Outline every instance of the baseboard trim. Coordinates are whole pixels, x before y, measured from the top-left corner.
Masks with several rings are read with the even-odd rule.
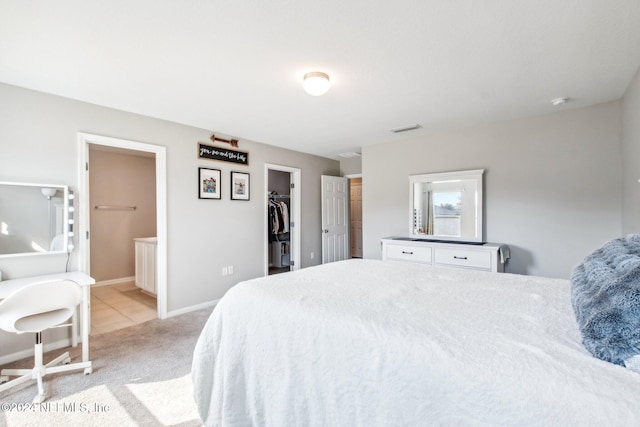
[[[34,356],[34,346],[30,347],[30,348],[6,355],[0,356],[0,365],[4,365],[15,361]],[[68,339],[64,339],[51,343],[44,344],[43,349],[44,353],[51,351],[68,347],[72,345],[71,338]],[[79,340],[78,345],[80,346],[82,345]],[[31,367],[33,365],[24,367],[27,368]]]
[[[217,299],[211,301],[171,311],[167,313],[167,318],[173,317],[206,308],[213,307],[221,300]],[[31,347],[30,348],[6,355],[0,356],[0,365],[4,365],[24,358],[33,357],[35,348]],[[43,349],[45,353],[49,351],[55,350],[71,346],[71,338],[64,339],[51,343],[45,344]],[[100,284],[110,284],[112,283],[99,282],[95,286],[100,286]],[[82,345],[80,338],[78,340],[78,345]],[[119,281],[123,279],[115,279]]]
[[[103,286],[112,285],[130,282],[135,281],[135,276],[130,276],[132,277],[127,277],[108,280],[96,282],[92,287],[99,286]]]
[[[210,301],[176,310],[171,311],[167,313],[167,318],[176,316],[198,310],[206,308],[215,306],[220,300],[220,299]]]

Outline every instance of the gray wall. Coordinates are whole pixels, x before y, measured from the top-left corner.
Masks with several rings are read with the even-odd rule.
[[[129,278],[135,275],[135,249],[134,238],[156,236],[156,215],[155,158],[117,152],[89,149],[90,172],[90,205],[91,209],[90,222],[91,239],[90,244],[90,266],[91,276],[97,281],[102,281]],[[94,210],[93,206],[135,206],[135,210],[107,209]]]
[[[621,234],[621,116],[620,101],[586,108],[562,111],[551,115],[424,135],[408,141],[363,148],[362,168],[363,172],[364,254],[365,258],[381,258],[379,238],[392,235],[407,235],[409,221],[408,176],[414,174],[485,168],[485,240],[506,243],[512,248],[512,258],[507,268],[508,272],[567,278],[573,267],[591,251],[606,241]]]
[[[362,174],[362,161],[361,157],[354,157],[352,158],[340,159],[340,172],[342,176],[349,175]]]
[[[167,147],[168,205],[168,312],[186,308],[220,298],[234,283],[263,275],[265,259],[265,163],[301,168],[302,227],[301,232],[302,268],[319,263],[318,258],[310,260],[310,252],[321,253],[320,175],[339,175],[339,165],[337,161],[244,140],[241,135],[233,135],[240,138],[239,148],[250,153],[250,167],[237,166],[197,158],[197,141],[208,142],[212,131],[187,126],[102,107],[0,83],[0,181],[47,182],[66,184],[78,190],[78,151],[77,132],[84,132],[153,144]],[[66,255],[45,255],[43,256],[0,259],[0,268],[5,279],[65,271]],[[197,167],[217,168],[222,171],[222,200],[200,200],[197,196]],[[231,170],[249,171],[251,186],[250,201],[229,201],[229,174]],[[0,337],[3,344],[0,356],[16,350],[5,334]],[[234,265],[234,274],[222,277],[221,268],[230,265]],[[71,259],[71,269],[77,267],[77,253]],[[32,338],[23,339],[25,349],[31,345]]]
[[[291,175],[289,172],[285,172],[276,170],[269,170],[268,175],[268,191],[275,191],[279,195],[289,195],[291,192],[290,183],[291,185]]]
[[[640,177],[640,69],[630,84],[622,100],[622,117],[623,131],[622,135],[623,169],[623,214],[622,227],[624,234],[640,232],[640,185],[639,181]]]

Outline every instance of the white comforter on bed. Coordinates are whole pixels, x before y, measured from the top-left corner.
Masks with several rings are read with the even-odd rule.
[[[196,345],[192,371],[196,401],[206,426],[427,426],[431,425],[514,426],[532,425],[585,426],[640,425],[640,374],[594,358],[583,348],[570,303],[570,286],[567,280],[432,267],[394,261],[350,260],[243,282],[232,288],[216,306]]]

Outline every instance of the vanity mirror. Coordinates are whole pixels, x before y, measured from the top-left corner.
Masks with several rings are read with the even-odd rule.
[[[74,197],[69,191],[68,186],[59,185],[6,182],[0,182],[0,257],[52,253],[62,253],[70,251],[73,247],[69,240],[73,234],[72,229],[73,219],[69,212],[74,209],[70,201]]]
[[[410,234],[412,238],[420,239],[468,242],[483,242],[483,169],[475,170],[415,175],[410,176]]]

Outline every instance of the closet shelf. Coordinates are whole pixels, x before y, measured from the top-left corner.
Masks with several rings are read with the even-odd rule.
[[[286,199],[290,198],[290,195],[281,195],[276,192],[276,191],[270,190],[272,191],[268,191],[268,197],[271,199],[282,199],[282,198]]]

